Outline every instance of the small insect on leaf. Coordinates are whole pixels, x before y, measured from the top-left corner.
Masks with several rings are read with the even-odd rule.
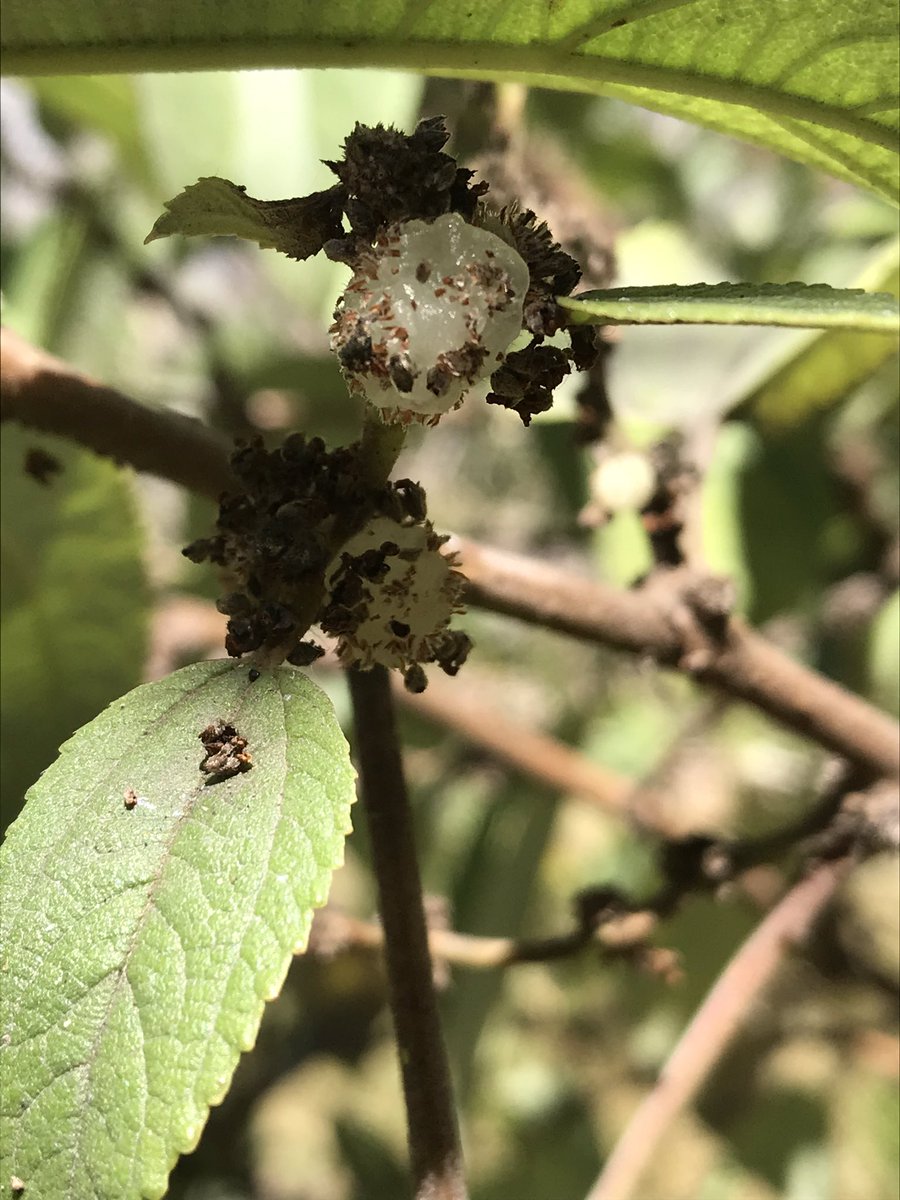
[[[200,764],[200,771],[208,776],[206,784],[213,784],[252,769],[252,756],[247,750],[247,739],[240,735],[234,726],[219,718],[206,727],[198,736],[206,750],[206,757]]]
[[[132,787],[125,788],[124,797],[124,807],[129,811],[134,809],[138,802],[138,796],[136,792]]]

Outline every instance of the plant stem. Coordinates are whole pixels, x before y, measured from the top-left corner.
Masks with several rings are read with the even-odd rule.
[[[395,1028],[407,1114],[408,1137],[416,1200],[467,1200],[448,1062],[442,1036],[434,986],[413,826],[396,732],[388,671],[379,666],[368,671],[348,670],[353,705],[355,738],[363,803],[367,813],[384,936],[389,998]]]
[[[385,423],[376,409],[371,405],[366,405],[360,448],[360,457],[365,483],[371,488],[376,489],[382,487],[389,477],[398,456],[404,445],[406,433],[405,427],[398,423]]]

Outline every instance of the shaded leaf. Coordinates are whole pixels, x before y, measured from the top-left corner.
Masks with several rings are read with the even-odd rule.
[[[140,116],[133,79],[123,75],[95,75],[74,79],[68,76],[51,76],[33,80],[31,86],[38,100],[52,113],[71,123],[76,128],[80,126],[96,130],[113,141],[124,166],[144,187],[153,188],[155,184],[155,165],[140,134]]]
[[[75,736],[34,788],[2,851],[3,1017],[3,1178],[18,1175],[32,1195],[104,1200],[112,1196],[161,1197],[176,1155],[195,1146],[210,1105],[222,1100],[240,1052],[254,1043],[264,1001],[278,993],[292,954],[304,948],[313,908],[325,901],[332,871],[341,862],[354,788],[346,744],[328,701],[310,680],[287,667],[265,672],[252,683],[247,668],[221,661],[197,664],[125,695]],[[216,719],[231,723],[246,740],[253,766],[228,777],[202,774],[200,732]]]
[[[338,186],[300,198],[276,201],[261,201],[247,195],[244,187],[216,177],[207,177],[188,187],[165,206],[167,210],[155,223],[144,244],[175,234],[209,236],[233,235],[256,242],[262,249],[273,248],[294,259],[303,260],[317,253],[327,240],[340,236],[343,189]]]
[[[144,8],[137,23],[129,0],[84,0],[75,7],[66,0],[5,0],[3,43],[7,71],[24,74],[259,67],[378,66],[468,78],[518,79],[537,86],[573,89],[614,96],[745,138],[896,198],[898,90],[896,12],[893,0],[785,0],[736,5],[723,0],[558,0],[550,6],[525,0],[446,0],[441,4],[415,5],[376,0],[362,6],[271,0],[262,26],[241,0],[224,0],[212,7],[201,0]]]
[[[3,582],[0,627],[0,736],[3,746],[2,824],[16,816],[26,790],[53,759],[60,743],[141,677],[146,646],[148,603],[142,560],[143,536],[128,476],[108,462],[61,441],[4,425],[0,477],[0,572]],[[35,450],[48,455],[63,468],[42,485],[24,472],[26,456]]]
[[[778,439],[766,440],[749,423],[728,421],[718,432],[715,451],[703,483],[703,544],[705,557],[714,573],[731,575],[737,584],[740,610],[757,626],[785,611],[805,610],[814,603],[828,583],[827,544],[823,535],[838,509],[833,480],[828,469],[821,424],[808,423]]]
[[[558,303],[570,312],[569,323],[670,325],[677,324],[764,325],[837,329],[896,335],[900,330],[900,305],[894,296],[884,293],[871,293],[856,289],[837,289],[824,284],[767,284],[730,283],[625,287],[592,291],[577,296],[559,298]]]

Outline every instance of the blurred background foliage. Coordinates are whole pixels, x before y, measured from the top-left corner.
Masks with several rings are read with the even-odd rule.
[[[261,198],[286,198],[329,184],[324,166],[356,120],[412,126],[417,116],[446,111],[467,155],[484,151],[486,88],[381,72],[262,72],[4,81],[2,85],[2,319],[26,337],[146,403],[197,415],[231,434],[277,440],[296,427],[339,444],[356,438],[360,417],[327,353],[326,330],[344,269],[320,258],[301,265],[234,240],[141,242],[167,199],[204,174],[226,176]],[[883,338],[749,329],[672,328],[617,331],[609,369],[613,447],[648,446],[674,434],[702,477],[688,531],[693,558],[736,578],[742,610],[788,650],[891,710],[898,710],[898,486],[897,364]],[[210,649],[206,606],[218,582],[179,556],[179,547],[212,523],[211,505],[51,440],[3,428],[3,804],[7,822],[62,740],[132,684]],[[723,897],[692,899],[658,934],[682,956],[684,980],[674,985],[592,956],[489,973],[456,969],[441,982],[446,1029],[463,1109],[475,1200],[563,1200],[583,1196],[610,1146],[710,984],[781,885],[784,864],[774,864]],[[791,962],[705,1090],[700,1105],[661,1147],[643,1200],[889,1200],[897,1188],[897,868],[891,857],[872,860],[854,876],[809,962]],[[897,288],[896,214],[884,202],[757,148],[610,100],[535,91],[518,115],[518,133],[549,166],[550,188],[614,251],[622,284],[803,280]],[[405,1194],[402,1108],[378,959],[365,950],[299,958],[197,1151],[177,1166],[170,1195],[193,1200],[380,1200]],[[465,620],[478,648],[459,682],[459,698],[561,738],[590,759],[638,780],[656,778],[659,807],[675,830],[743,835],[779,827],[815,802],[824,754],[747,710],[702,695],[684,679],[496,617],[472,612]],[[409,713],[403,723],[427,886],[455,929],[480,934],[547,934],[570,927],[573,894],[608,882],[645,897],[657,881],[657,847],[598,809],[508,771],[452,733]],[[632,512],[598,526],[582,518],[598,450],[576,445],[574,387],[527,431],[511,413],[470,402],[432,431],[412,435],[398,472],[424,482],[437,526],[628,585],[650,564],[644,531]],[[331,902],[364,918],[374,911],[363,830],[354,833]],[[350,710],[340,681],[318,671],[345,721]],[[177,619],[188,624],[166,661],[166,626]]]

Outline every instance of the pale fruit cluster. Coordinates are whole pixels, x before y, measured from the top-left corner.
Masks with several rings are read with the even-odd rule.
[[[518,253],[496,234],[470,224],[457,214],[446,214],[429,223],[416,219],[388,229],[360,262],[338,306],[329,336],[350,389],[399,419],[434,419],[456,406],[473,383],[493,373],[522,328],[523,306],[529,283],[529,269]]]
[[[429,521],[408,526],[382,515],[347,542],[326,575],[332,591],[357,570],[367,553],[380,552],[385,558],[379,578],[364,577],[360,598],[353,606],[351,627],[341,630],[337,651],[343,661],[367,668],[377,665],[405,670],[412,664],[433,661],[447,636],[452,614],[462,610],[460,599],[464,578],[455,568],[455,556],[442,554],[440,548],[446,539],[436,536]]]

